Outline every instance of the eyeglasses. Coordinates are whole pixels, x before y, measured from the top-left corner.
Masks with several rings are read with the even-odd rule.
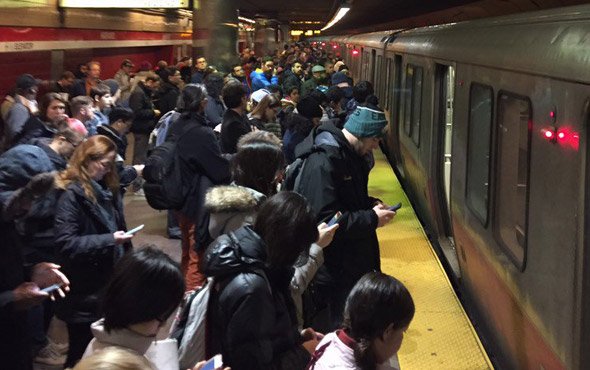
[[[76,143],[64,136],[62,136],[64,140],[68,142],[70,144],[75,148],[79,146],[83,141],[83,140]]]

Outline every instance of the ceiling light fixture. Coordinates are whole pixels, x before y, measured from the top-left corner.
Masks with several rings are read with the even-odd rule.
[[[323,31],[331,27],[343,18],[351,8],[350,5],[342,5],[338,10],[334,16],[334,17],[328,22],[329,23],[320,30]]]
[[[247,18],[242,16],[238,16],[238,18],[240,21],[249,23],[254,24],[256,23],[255,20]]]

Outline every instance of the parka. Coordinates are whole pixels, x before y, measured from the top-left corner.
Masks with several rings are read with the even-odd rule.
[[[316,213],[318,223],[329,220],[338,211],[342,212],[338,229],[330,247],[325,250],[324,269],[320,269],[319,274],[326,273],[340,284],[351,286],[368,271],[380,270],[379,246],[376,232],[378,217],[372,209],[377,200],[369,196],[367,187],[370,168],[366,160],[355,151],[346,139],[342,131],[331,123],[325,123],[313,129],[309,136],[296,147],[295,155],[306,159],[301,171],[298,187],[295,191],[303,195]]]
[[[214,302],[208,312],[213,340],[213,352],[220,351],[226,365],[235,370],[276,369],[304,369],[310,356],[301,345],[301,339],[298,331],[293,303],[290,297],[289,286],[293,273],[293,268],[273,269],[268,266],[265,243],[250,226],[244,226],[229,235],[223,235],[210,245],[205,255],[204,264],[204,271],[207,276],[215,278],[223,288],[213,295]]]
[[[120,230],[126,230],[122,201],[119,194],[114,194],[111,200],[114,213],[114,225],[109,226],[110,222],[105,217],[100,210],[99,205],[87,197],[80,183],[76,182],[69,185],[59,198],[55,219],[56,244],[58,251],[58,256],[63,272],[69,279],[71,283],[70,291],[64,299],[56,302],[56,314],[62,320],[68,323],[90,323],[99,319],[99,304],[101,300],[102,291],[110,278],[115,264],[123,255],[127,251],[131,249],[131,242],[116,246],[113,232]],[[112,229],[115,225],[116,231]]]

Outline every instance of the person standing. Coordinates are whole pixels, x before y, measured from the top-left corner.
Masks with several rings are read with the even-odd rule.
[[[246,115],[247,97],[247,92],[241,84],[227,84],[222,91],[222,97],[227,109],[223,116],[221,131],[221,148],[223,152],[231,154],[236,153],[237,149],[237,143],[240,137],[252,131],[251,126]]]
[[[130,242],[133,236],[125,233],[126,227],[117,171],[115,165],[117,148],[113,141],[102,135],[96,135],[83,142],[76,150],[70,161],[67,169],[59,174],[56,183],[57,188],[63,191],[58,202],[55,219],[55,243],[64,272],[72,282],[71,294],[56,305],[56,316],[67,323],[69,342],[69,349],[65,367],[73,367],[82,356],[86,347],[92,338],[90,324],[100,318],[99,307],[102,292],[112,274],[115,263],[132,247]]]
[[[380,271],[379,246],[375,228],[383,226],[392,220],[395,215],[383,202],[369,196],[367,186],[370,168],[365,157],[378,147],[387,122],[384,113],[376,107],[359,107],[341,131],[330,121],[313,129],[309,136],[296,148],[295,156],[306,159],[295,182],[292,178],[298,174],[291,173],[287,175],[287,184],[295,184],[295,191],[303,195],[310,203],[316,213],[318,223],[330,219],[338,212],[343,213],[338,222],[340,226],[329,249],[325,250],[325,262],[316,276],[315,284],[321,297],[325,299],[329,309],[329,320],[328,327],[319,329],[335,330],[341,323],[346,297],[356,282],[366,273],[372,271]]]
[[[131,73],[134,65],[130,59],[124,59],[121,64],[120,68],[114,76],[114,80],[116,80],[119,85],[120,91],[120,100],[124,102],[128,101],[129,97],[131,94],[131,85],[132,87],[131,78]]]
[[[152,94],[159,89],[160,83],[160,79],[155,73],[148,73],[145,82],[139,81],[137,86],[132,93],[129,100],[129,105],[134,113],[134,118],[131,130],[135,139],[133,154],[133,164],[144,164],[147,157],[148,144],[149,140],[149,135],[157,123],[157,119],[160,115],[160,111],[155,108],[152,99]]]

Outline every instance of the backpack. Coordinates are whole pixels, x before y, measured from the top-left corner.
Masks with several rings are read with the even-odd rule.
[[[147,202],[154,209],[159,210],[180,209],[184,206],[184,202],[190,187],[190,181],[184,181],[182,171],[180,158],[178,153],[176,140],[170,140],[154,148],[146,160],[143,172],[143,177],[145,180],[143,187]],[[190,126],[183,130],[183,134],[187,132]]]
[[[167,133],[172,123],[176,121],[180,115],[180,113],[174,110],[172,110],[164,114],[159,120],[156,126],[153,130],[150,135],[149,142],[149,147],[152,149],[163,144],[166,141]]]
[[[301,175],[305,166],[306,159],[313,154],[319,152],[326,151],[320,146],[314,145],[309,153],[307,153],[297,158],[288,166],[286,171],[284,180],[281,186],[281,191],[293,191],[297,192],[298,190],[301,179]]]
[[[207,359],[207,348],[212,339],[207,337],[208,328],[207,315],[208,311],[213,305],[214,300],[213,295],[218,295],[232,279],[241,272],[237,272],[236,274],[223,276],[221,280],[211,277],[209,277],[204,285],[189,296],[180,314],[175,320],[172,326],[170,337],[177,340],[178,346],[178,355],[181,369],[192,368],[196,363]],[[255,269],[248,271],[263,277],[267,283],[268,289],[271,290],[270,284],[264,271],[260,269]],[[238,243],[234,233],[231,231],[229,235],[232,245],[236,248]]]

